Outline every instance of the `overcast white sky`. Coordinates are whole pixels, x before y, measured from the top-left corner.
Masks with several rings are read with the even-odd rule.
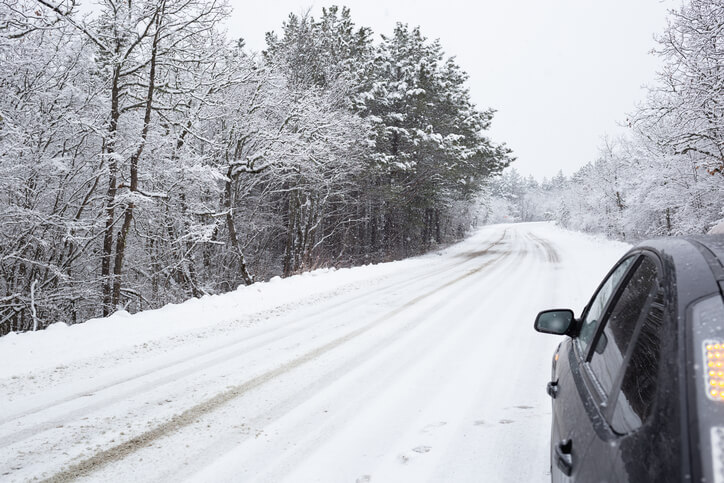
[[[482,108],[492,107],[497,110],[490,133],[492,140],[506,143],[518,158],[514,165],[523,175],[531,174],[539,179],[555,175],[561,169],[568,175],[587,162],[594,160],[603,135],[615,136],[625,130],[617,126],[644,96],[642,85],[652,83],[660,61],[648,53],[654,46],[653,35],[662,31],[666,24],[666,9],[679,6],[680,0],[485,0],[470,2],[460,0],[410,1],[347,0],[341,1],[272,0],[257,2],[230,0],[235,10],[228,26],[230,36],[244,38],[252,50],[263,50],[265,31],[278,30],[289,12],[301,13],[310,7],[313,15],[318,17],[322,7],[336,4],[349,6],[356,25],[371,27],[376,35],[391,32],[397,21],[419,26],[428,38],[439,38],[447,54],[456,56],[461,67],[470,74],[470,89],[474,101]]]

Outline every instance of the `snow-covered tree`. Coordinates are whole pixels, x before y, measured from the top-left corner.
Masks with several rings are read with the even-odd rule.
[[[509,164],[509,151],[503,146],[493,144],[484,134],[492,119],[493,111],[479,111],[472,102],[466,85],[467,77],[451,57],[446,59],[439,41],[428,41],[419,30],[399,23],[390,37],[384,37],[377,51],[368,80],[368,89],[358,96],[360,111],[372,125],[375,135],[370,167],[371,183],[379,192],[380,203],[371,205],[371,243],[402,247],[407,254],[410,246],[442,241],[446,217],[452,201],[472,196],[479,191],[483,182]]]
[[[658,45],[654,52],[664,61],[657,83],[649,87],[647,100],[629,117],[630,133],[620,139],[605,142],[596,161],[586,165],[563,182],[544,184],[544,188],[557,205],[548,209],[553,219],[570,228],[602,233],[612,237],[633,240],[656,236],[704,233],[724,217],[724,150],[724,95],[721,90],[724,85],[724,2],[720,0],[689,0],[679,9],[670,12],[669,24],[663,34],[657,37]]]
[[[484,137],[493,111],[479,111],[470,101],[464,72],[450,59],[445,58],[439,42],[428,42],[418,30],[399,26],[392,36],[375,46],[370,29],[355,27],[348,8],[329,7],[320,18],[290,15],[280,34],[267,36],[268,48],[260,57],[246,51],[242,41],[228,42],[218,27],[229,11],[228,3],[211,0],[100,0],[94,9],[81,16],[74,1],[0,0],[0,221],[0,335],[60,321],[73,323],[121,309],[134,311],[230,289],[278,274],[288,275],[323,265],[344,265],[420,252],[432,243],[461,237],[476,218],[476,200],[483,182],[509,162],[509,151]]]

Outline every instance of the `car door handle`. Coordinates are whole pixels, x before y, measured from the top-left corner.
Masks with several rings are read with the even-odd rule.
[[[558,467],[566,476],[570,476],[572,472],[573,461],[572,460],[572,439],[566,439],[561,441],[555,446],[556,462]]]
[[[549,381],[547,385],[547,392],[548,394],[551,398],[555,399],[558,393],[558,381]]]

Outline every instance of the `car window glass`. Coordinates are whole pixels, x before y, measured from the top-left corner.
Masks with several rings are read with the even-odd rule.
[[[658,286],[656,264],[649,258],[645,256],[627,282],[608,317],[601,335],[596,343],[596,350],[591,358],[590,367],[596,379],[603,390],[605,397],[609,394],[621,367],[628,347],[633,337],[635,329],[648,308],[653,287]]]
[[[611,425],[616,432],[623,434],[634,430],[641,426],[652,412],[657,384],[657,376],[660,357],[661,333],[663,318],[663,294],[659,292],[650,307],[626,368],[612,418]]]
[[[583,352],[587,350],[599,324],[601,318],[609,300],[613,295],[617,286],[625,274],[628,268],[636,257],[632,256],[622,261],[605,281],[593,299],[587,312],[582,322],[581,328],[577,339]]]

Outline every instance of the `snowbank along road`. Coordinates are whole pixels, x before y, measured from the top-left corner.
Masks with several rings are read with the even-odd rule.
[[[434,254],[398,262],[340,270],[326,270],[242,288],[230,294],[205,298],[134,315],[123,313],[71,327],[58,324],[39,334],[12,334],[0,340],[0,480],[187,481],[395,482],[416,481],[548,481],[549,473],[550,402],[544,391],[557,338],[533,332],[534,315],[543,308],[572,307],[578,314],[598,282],[627,246],[561,230],[545,223],[487,226],[464,242]]]

